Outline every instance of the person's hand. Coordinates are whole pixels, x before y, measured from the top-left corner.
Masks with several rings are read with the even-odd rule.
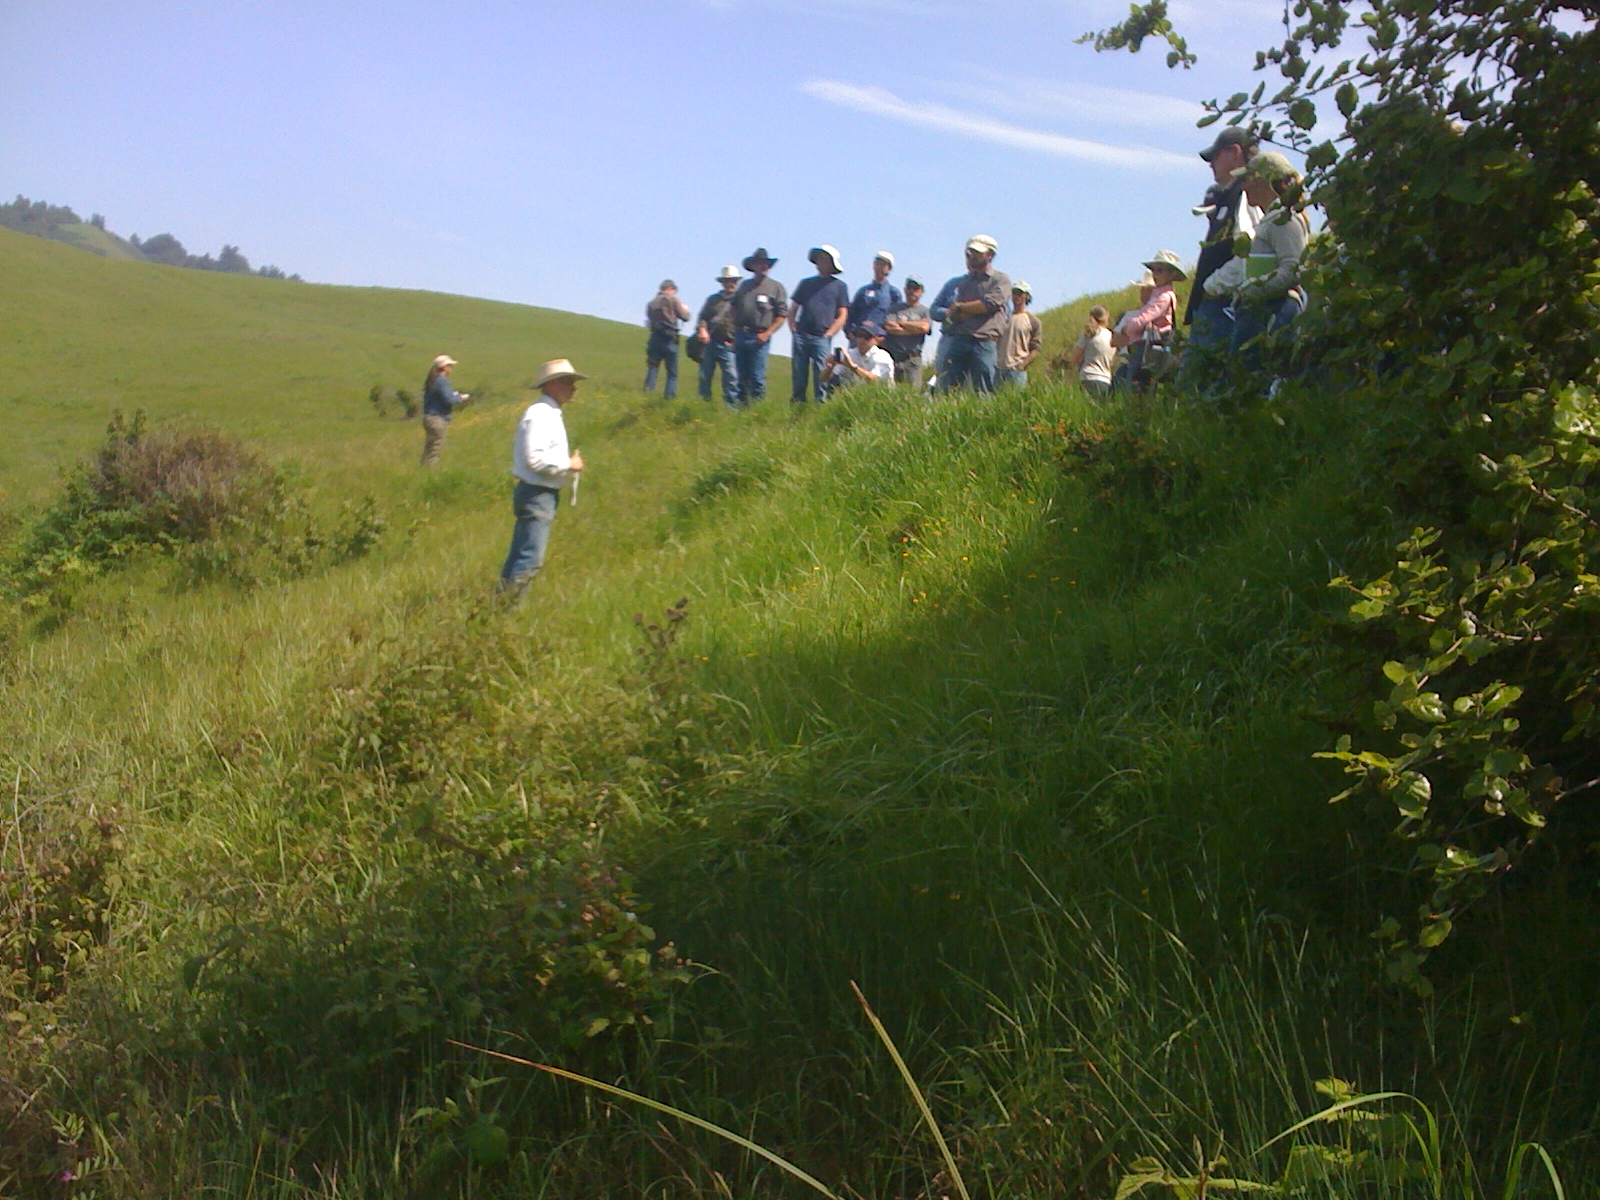
[[[581,454],[575,452],[571,455],[569,463],[569,470],[573,472],[581,472],[584,468],[584,463]]]
[[[698,330],[695,335],[698,341],[702,344],[708,344],[710,340],[709,334],[707,330],[702,328]]]
[[[765,344],[768,340],[770,336],[770,332],[764,329],[756,333],[756,337],[759,343]]]
[[[899,321],[891,319],[886,319],[883,327],[886,333],[893,334],[902,334],[903,328]]]

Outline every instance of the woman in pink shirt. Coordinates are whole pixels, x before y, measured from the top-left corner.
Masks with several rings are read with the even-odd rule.
[[[1177,254],[1169,250],[1161,250],[1150,260],[1144,263],[1154,280],[1154,290],[1139,310],[1121,319],[1112,337],[1113,347],[1129,348],[1126,379],[1136,387],[1146,381],[1146,357],[1149,346],[1165,346],[1171,340],[1177,303],[1173,284],[1186,278]]]

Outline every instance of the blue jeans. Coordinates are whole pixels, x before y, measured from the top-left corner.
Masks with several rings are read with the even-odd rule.
[[[665,379],[663,395],[666,399],[674,399],[677,393],[679,344],[678,334],[668,331],[656,330],[651,332],[647,346],[647,370],[642,390],[653,391],[656,381],[659,366],[665,365]]]
[[[770,346],[769,341],[759,339],[754,332],[740,330],[735,332],[733,346],[736,359],[740,406],[748,406],[751,402],[765,398],[767,365]]]
[[[1235,318],[1228,299],[1208,296],[1199,299],[1193,310],[1189,336],[1183,354],[1180,379],[1185,386],[1202,394],[1210,393],[1224,384],[1228,373],[1235,329]]]
[[[793,334],[792,365],[792,402],[803,403],[808,399],[807,393],[808,371],[810,375],[811,393],[810,398],[820,403],[825,399],[822,378],[823,368],[832,347],[832,339],[819,335],[797,333]]]
[[[1028,374],[1026,370],[1002,369],[999,374],[1001,383],[1009,386],[1024,387],[1028,386]]]
[[[1304,309],[1304,301],[1297,295],[1292,294],[1280,300],[1254,303],[1236,301],[1232,346],[1236,359],[1250,371],[1263,370],[1263,348],[1258,339],[1288,328]]]
[[[541,568],[545,555],[551,524],[556,514],[560,494],[558,490],[534,485],[518,479],[513,492],[513,508],[515,522],[509,550],[501,575],[501,587],[515,587],[524,583]]]
[[[964,334],[947,335],[940,347],[944,361],[938,389],[942,392],[965,385],[983,393],[992,393],[996,386],[997,341],[991,340],[979,340]]]
[[[732,409],[739,406],[739,375],[732,343],[713,340],[703,346],[699,377],[699,394],[702,399],[711,400],[712,381],[715,370],[720,366],[722,374],[721,386],[724,403]]]

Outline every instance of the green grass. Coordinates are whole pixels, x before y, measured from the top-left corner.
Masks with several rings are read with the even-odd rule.
[[[1461,938],[1430,1006],[1374,988],[1367,933],[1381,907],[1410,902],[1378,815],[1326,805],[1340,781],[1310,755],[1332,737],[1317,717],[1343,687],[1326,579],[1361,566],[1391,535],[1358,498],[1373,482],[1364,415],[1312,397],[1237,419],[1172,404],[1096,407],[1067,386],[931,404],[906,394],[860,394],[818,411],[770,403],[745,414],[636,392],[640,331],[587,318],[436,295],[326,288],[109,262],[19,237],[0,239],[18,337],[5,350],[17,427],[4,467],[15,522],[50,495],[54,469],[95,444],[111,406],[222,426],[289,466],[320,503],[371,491],[396,532],[368,558],[285,585],[174,590],[156,557],[106,575],[54,631],[13,645],[0,686],[0,753],[15,831],[115,808],[122,834],[110,941],[70,968],[71,990],[46,1010],[77,1032],[0,1078],[42,1089],[40,1146],[101,1141],[100,1194],[282,1196],[727,1194],[783,1194],[759,1163],[701,1136],[481,1062],[444,1044],[445,1033],[617,1081],[768,1145],[843,1194],[923,1195],[940,1166],[915,1108],[849,990],[858,982],[917,1075],[970,1183],[994,1195],[1106,1195],[1135,1156],[1154,1153],[1176,1168],[1224,1150],[1242,1175],[1273,1176],[1289,1149],[1261,1144],[1320,1105],[1313,1083],[1328,1077],[1419,1094],[1445,1119],[1456,1195],[1486,1194],[1519,1141],[1547,1140],[1573,1187],[1594,1171],[1593,905],[1564,882],[1533,879]],[[362,935],[369,915],[405,915],[447,949],[484,877],[421,834],[434,812],[464,839],[519,830],[631,865],[652,926],[705,972],[650,1008],[651,1027],[566,1045],[524,1025],[461,1015],[461,979],[440,980],[416,1010],[439,1027],[330,1095],[277,1065],[342,1019],[280,995],[274,1047],[227,1041],[205,999],[180,987],[184,964],[242,930]],[[522,378],[557,353],[596,373],[567,415],[588,463],[580,505],[560,510],[547,569],[519,609],[488,603],[508,531],[505,458]],[[377,419],[365,395],[373,382],[410,387],[438,349],[461,359],[458,382],[488,399],[455,422],[440,470],[419,472],[417,423]],[[634,614],[653,620],[682,596],[690,602],[683,636],[643,658]],[[476,1162],[465,1147],[490,1123],[509,1132],[508,1158]],[[375,983],[358,1013],[368,1029],[389,1029],[393,998]],[[324,961],[287,947],[266,972]],[[1375,1195],[1339,1178],[1307,1194]],[[330,738],[355,727],[376,740],[342,750]]]

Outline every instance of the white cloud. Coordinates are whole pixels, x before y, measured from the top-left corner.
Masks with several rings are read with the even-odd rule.
[[[979,102],[991,109],[1036,119],[1064,118],[1105,125],[1192,130],[1205,111],[1200,104],[1160,94],[1081,83],[1010,77],[994,72],[978,71],[973,74],[984,83],[953,85],[949,90],[956,95]]]
[[[1191,170],[1193,164],[1188,156],[1153,148],[1109,144],[1021,126],[937,103],[908,101],[883,88],[862,86],[835,80],[817,79],[801,84],[801,90],[816,99],[850,109],[1041,154],[1136,170]]]

